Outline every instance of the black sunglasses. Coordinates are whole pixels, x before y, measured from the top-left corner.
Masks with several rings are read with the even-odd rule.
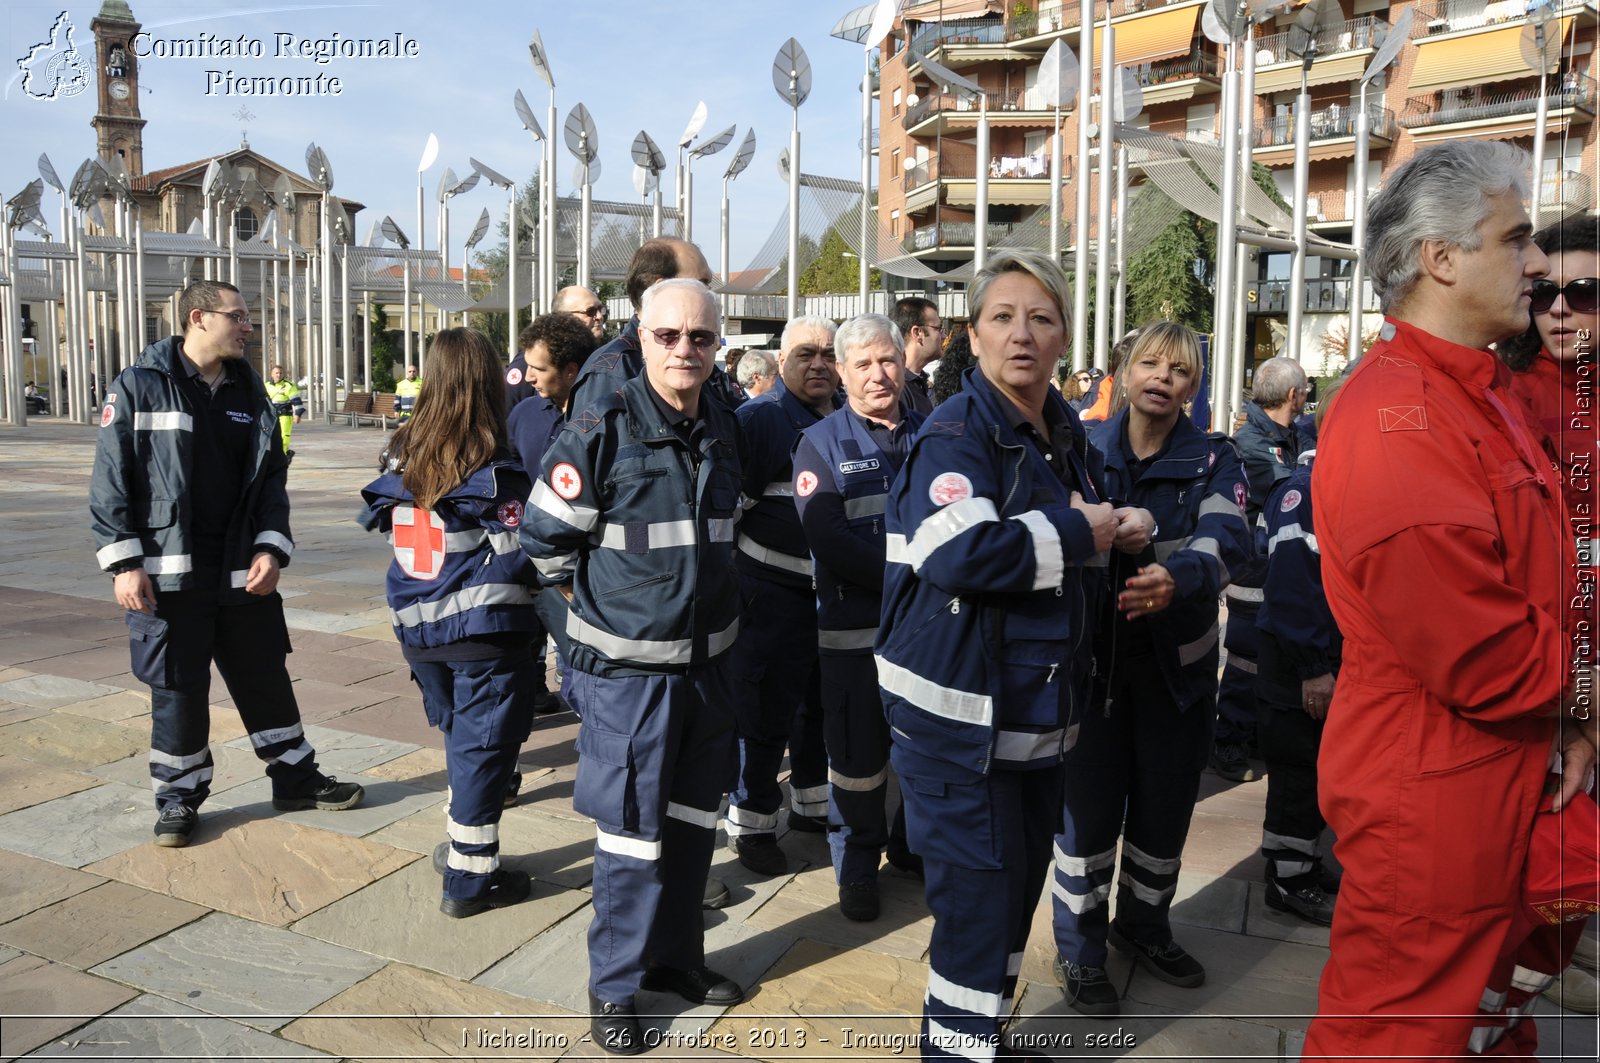
[[[676,329],[647,329],[665,349],[673,349],[686,334],[690,346],[698,350],[704,350],[719,344],[719,334],[710,330],[693,330],[686,333]]]
[[[1558,296],[1564,296],[1569,310],[1580,313],[1593,313],[1600,305],[1600,278],[1588,277],[1573,279],[1563,287],[1559,287],[1553,282],[1543,279],[1537,280],[1532,284],[1531,309],[1534,313],[1546,313],[1553,305]]]

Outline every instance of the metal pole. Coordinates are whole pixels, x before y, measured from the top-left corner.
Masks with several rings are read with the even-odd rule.
[[[517,333],[517,274],[518,264],[517,251],[518,193],[513,181],[508,212],[508,250],[507,267],[508,331],[507,346],[514,355]],[[532,279],[532,287],[537,291],[537,279],[535,275]]]
[[[662,230],[662,201],[659,183],[659,175],[656,175],[656,186],[653,197],[652,218],[652,238],[660,238]]]
[[[439,209],[439,246],[441,254],[442,271],[441,282],[449,283],[449,212],[448,197],[441,202]],[[448,311],[440,307],[437,314],[438,330],[442,331],[448,327]]]
[[[133,243],[134,253],[132,283],[134,295],[133,309],[135,345],[132,350],[141,351],[145,347],[146,331],[144,326],[146,299],[144,246],[144,235],[142,221],[142,213],[136,205],[130,205],[130,212],[133,216]]]
[[[342,246],[340,258],[340,333],[342,353],[341,361],[346,394],[354,389],[354,383],[351,346],[351,330],[349,268],[349,244]]]
[[[284,357],[284,349],[282,327],[282,282],[281,263],[275,255],[272,264],[272,303],[271,307],[272,325],[272,341],[275,361],[282,361]]]
[[[862,146],[861,173],[862,199],[860,211],[860,243],[858,283],[861,313],[868,313],[869,279],[869,243],[871,195],[871,70],[872,48],[863,50],[864,70],[861,86]],[[725,248],[723,254],[725,272],[727,254]],[[722,229],[726,240],[726,223]],[[723,207],[726,212],[726,194]]]
[[[589,177],[589,165],[585,162],[581,198],[578,257],[578,285],[585,288],[590,287],[590,251],[592,208],[592,184]]]
[[[1543,198],[1543,168],[1547,130],[1548,105],[1547,90],[1548,75],[1541,66],[1539,81],[1539,93],[1537,104],[1532,159],[1532,191],[1530,212],[1531,224],[1536,231],[1540,226],[1541,206]]]
[[[990,130],[987,112],[987,91],[979,95],[980,104],[976,148],[976,186],[974,220],[974,271],[981,270],[986,262],[987,255],[990,148]]]
[[[1051,138],[1051,171],[1050,236],[1049,251],[1052,262],[1060,264],[1061,258],[1061,198],[1063,187],[1063,151],[1061,127],[1062,123],[1061,109],[1056,107],[1054,131]]]
[[[1089,120],[1089,103],[1093,89],[1093,46],[1094,0],[1080,0],[1079,54],[1080,58],[1078,104],[1076,109],[1077,143],[1075,171],[1074,262],[1073,368],[1075,372],[1088,365],[1088,247],[1086,237],[1089,226],[1090,203],[1087,160],[1090,156]]]
[[[1230,39],[1227,49],[1220,117],[1223,140],[1223,171],[1221,175],[1221,214],[1215,255],[1216,283],[1214,303],[1212,405],[1214,425],[1224,430],[1229,425],[1232,411],[1229,404],[1230,380],[1237,370],[1231,347],[1237,212],[1237,168],[1233,163],[1239,149],[1239,78],[1237,66],[1238,44]]]
[[[270,371],[270,366],[274,361],[267,339],[267,319],[268,315],[266,275],[266,259],[258,259],[258,311],[255,319],[262,338],[261,349],[261,363],[260,372],[265,381]]]
[[[317,274],[316,264],[313,260],[312,253],[308,252],[303,274],[304,278],[305,347],[306,355],[305,361],[308,390],[313,408],[315,406],[317,385],[316,380],[318,368],[315,339],[316,331],[313,327],[312,316],[315,305],[314,280]]]
[[[322,410],[311,410],[314,417],[334,408],[337,384],[333,364],[333,286],[332,281],[333,261],[332,226],[329,214],[330,196],[324,189],[320,214],[321,228],[321,335],[320,347],[324,378],[324,386],[321,394]]]
[[[65,414],[63,388],[58,384],[61,364],[60,333],[56,302],[52,301],[47,304],[49,308],[46,341],[49,347],[48,369],[49,379],[49,391],[53,397],[49,407],[54,414],[58,416]],[[53,283],[57,262],[49,262],[49,272]],[[63,279],[63,297],[65,293],[66,262],[58,263],[62,267]]]
[[[1367,109],[1367,81],[1360,84],[1355,131],[1355,184],[1352,208],[1352,228],[1351,245],[1359,250],[1364,248],[1367,199],[1367,173],[1369,166],[1370,121]],[[1353,362],[1362,354],[1361,340],[1364,306],[1365,252],[1352,261],[1347,324],[1347,360]]]
[[[1253,159],[1255,117],[1255,87],[1257,56],[1254,21],[1247,21],[1241,60],[1242,73],[1235,104],[1237,114],[1238,142],[1237,206],[1254,180]],[[1227,344],[1232,371],[1228,378],[1228,407],[1230,418],[1227,427],[1231,426],[1231,412],[1243,408],[1243,367],[1253,361],[1253,345],[1248,342],[1247,294],[1249,279],[1244,272],[1252,256],[1242,245],[1234,257],[1233,286],[1236,292],[1233,302],[1231,342]]]
[[[1109,368],[1110,288],[1109,272],[1114,254],[1111,248],[1111,210],[1115,178],[1114,167],[1114,149],[1116,118],[1114,102],[1116,81],[1114,59],[1114,29],[1109,17],[1101,30],[1101,85],[1099,110],[1098,167],[1095,273],[1095,319],[1093,361],[1096,366]]]
[[[20,348],[20,302],[18,295],[15,250],[15,233],[9,224],[0,223],[0,257],[4,262],[6,275],[10,281],[0,292],[0,312],[4,312],[4,324],[0,331],[0,340],[5,346],[4,369],[4,386],[0,393],[0,420],[9,425],[25,426],[27,422],[26,400],[23,396],[23,361]]]
[[[1303,70],[1302,86],[1295,105],[1295,162],[1294,167],[1293,238],[1296,246],[1291,263],[1288,321],[1289,332],[1285,354],[1296,362],[1300,361],[1302,319],[1304,310],[1308,210],[1310,115],[1311,99]]]
[[[798,316],[798,280],[799,276],[798,259],[799,219],[800,134],[798,127],[798,110],[796,107],[790,139],[789,212],[789,227],[787,277],[787,297],[786,312],[787,320],[792,320]]]
[[[682,170],[683,180],[683,240],[693,243],[693,191],[692,158],[686,159]]]
[[[288,320],[288,345],[289,371],[291,379],[297,379],[300,374],[297,314],[296,257],[292,248],[288,254],[287,284],[288,296],[287,316]]]
[[[535,314],[552,308],[557,289],[558,274],[559,232],[557,214],[556,146],[554,142],[559,130],[555,93],[552,87],[546,127],[543,220],[541,238],[543,246],[542,265],[542,284],[535,289],[536,297],[533,308]]]
[[[367,289],[363,289],[363,365],[364,371],[363,378],[365,389],[370,393],[373,389],[372,327],[371,291]]]
[[[1119,340],[1125,333],[1127,314],[1127,288],[1125,243],[1129,156],[1126,147],[1120,143],[1116,146],[1117,164],[1116,206],[1114,227],[1116,244],[1116,279],[1114,295],[1114,315],[1112,336]]]
[[[721,301],[724,317],[728,315],[730,299],[726,291],[731,271],[730,266],[730,178],[724,175],[720,214],[719,246],[722,269],[722,282],[725,290]]]

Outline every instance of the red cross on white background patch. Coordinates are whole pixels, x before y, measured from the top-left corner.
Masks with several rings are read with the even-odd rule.
[[[411,506],[397,506],[393,513],[393,547],[397,562],[409,576],[422,580],[432,580],[440,574],[445,554],[445,527],[443,521],[430,511]]]
[[[552,488],[559,497],[569,502],[575,499],[581,494],[583,485],[581,475],[571,463],[561,462],[550,471],[549,481]]]
[[[797,494],[802,497],[807,497],[815,491],[818,485],[818,478],[815,473],[806,470],[799,473],[796,479],[795,489]]]

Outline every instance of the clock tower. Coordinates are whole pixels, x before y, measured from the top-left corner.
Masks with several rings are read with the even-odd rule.
[[[137,59],[134,54],[133,40],[141,28],[124,0],[105,0],[91,24],[96,46],[97,113],[90,122],[97,135],[97,155],[107,163],[119,156],[130,177],[143,175],[142,132],[145,121],[140,115]]]

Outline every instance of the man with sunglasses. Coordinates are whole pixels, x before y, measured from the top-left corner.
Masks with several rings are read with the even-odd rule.
[[[596,345],[604,343],[606,310],[596,295],[588,289],[580,286],[567,286],[557,293],[552,312],[571,316],[588,331]],[[508,415],[524,400],[538,394],[528,362],[536,338],[530,338],[531,324],[518,335],[517,352],[510,361],[506,375],[506,403]],[[562,413],[566,409],[563,398]]]
[[[1525,213],[1527,154],[1505,142],[1461,140],[1426,148],[1390,174],[1370,208],[1366,254],[1385,318],[1379,341],[1359,363],[1326,413],[1312,475],[1314,516],[1328,602],[1345,641],[1342,667],[1326,717],[1318,763],[1319,797],[1344,873],[1305,1058],[1456,1058],[1467,1052],[1535,1056],[1535,1025],[1505,1007],[1515,965],[1509,937],[1535,816],[1545,801],[1553,749],[1563,754],[1557,805],[1576,793],[1596,763],[1593,671],[1574,683],[1563,615],[1575,590],[1576,560],[1556,468],[1489,347],[1527,329],[1534,284],[1550,269]]]
[[[604,343],[608,312],[605,306],[594,292],[584,286],[572,285],[558,291],[552,307],[554,312],[571,314],[587,327],[598,343]]]
[[[730,795],[725,830],[744,867],[764,877],[787,873],[789,859],[776,842],[782,798],[778,778],[786,746],[790,754],[790,829],[819,833],[827,831],[828,767],[823,735],[813,562],[794,498],[792,454],[802,432],[831,414],[840,405],[833,321],[818,316],[790,320],[781,335],[777,380],[772,390],[737,410],[744,452],[744,494],[753,501],[739,527],[737,561],[745,618],[732,660],[739,741],[739,782]]]
[[[111,383],[101,415],[90,495],[91,526],[100,567],[112,575],[115,599],[127,611],[133,674],[151,688],[151,776],[158,812],[154,833],[158,846],[187,846],[214,777],[209,741],[211,666],[215,662],[272,785],[272,804],[277,810],[352,808],[363,798],[363,787],[321,775],[303,729],[285,661],[290,645],[277,581],[292,552],[284,454],[276,409],[244,355],[252,320],[237,287],[206,280],[186,287],[178,302],[184,333],[152,345]]]
[[[925,415],[931,412],[934,403],[926,370],[928,365],[940,358],[943,352],[944,326],[936,303],[925,298],[912,296],[897,300],[890,315],[905,340],[906,374],[902,400],[908,410]]]
[[[743,999],[742,987],[705,966],[702,903],[714,846],[719,801],[733,774],[735,749],[728,652],[740,632],[740,605],[733,562],[740,470],[734,416],[702,390],[721,340],[717,299],[696,279],[659,281],[641,299],[638,330],[644,371],[569,419],[547,451],[523,519],[521,545],[534,560],[541,581],[568,596],[569,696],[581,719],[573,808],[596,821],[593,920],[588,934],[592,1034],[603,1051],[632,1055],[646,1049],[633,1003],[639,988],[670,992],[694,1003],[726,1007]]]

